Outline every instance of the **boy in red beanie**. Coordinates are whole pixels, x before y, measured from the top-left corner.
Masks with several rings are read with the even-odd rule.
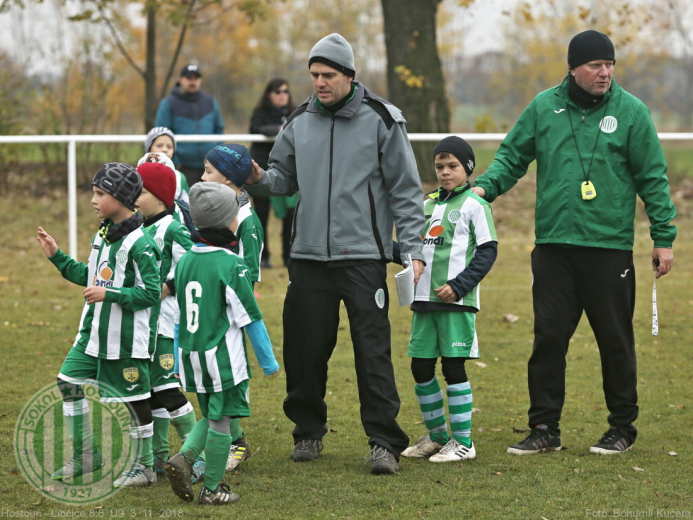
[[[144,218],[144,231],[152,238],[162,255],[160,270],[162,282],[162,303],[157,328],[156,348],[150,371],[152,394],[150,401],[154,426],[152,445],[154,456],[154,469],[159,474],[164,474],[164,463],[168,460],[169,450],[168,436],[169,424],[173,424],[182,443],[196,423],[193,407],[181,391],[179,381],[173,375],[174,359],[174,325],[175,287],[172,277],[178,261],[192,246],[191,235],[185,225],[173,218],[176,181],[174,173],[167,165],[155,162],[144,162],[136,168],[143,181],[142,195],[137,199],[136,206]],[[197,480],[204,471],[206,463],[200,458],[193,467],[193,480]]]

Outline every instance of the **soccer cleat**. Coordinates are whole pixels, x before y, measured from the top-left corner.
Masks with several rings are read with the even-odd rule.
[[[105,462],[100,452],[97,449],[93,454],[91,460],[89,456],[76,457],[73,455],[68,462],[51,476],[51,479],[58,480],[68,479],[78,477],[92,472],[104,466]]]
[[[408,458],[423,458],[428,457],[437,453],[444,447],[433,440],[427,435],[419,438],[414,446],[409,447],[401,453],[401,456]]]
[[[162,475],[165,474],[164,461],[160,459],[155,455],[154,454],[153,461],[153,468],[154,472],[158,475]]]
[[[229,486],[224,483],[220,483],[214,491],[211,490],[204,486],[202,488],[197,502],[202,505],[217,505],[215,506],[226,505],[238,501],[240,498],[238,494],[231,492]]]
[[[382,446],[374,445],[372,448],[368,458],[366,462],[372,462],[370,473],[376,475],[397,474],[399,471],[399,467],[394,454]]]
[[[206,462],[204,458],[198,457],[195,462],[192,466],[191,471],[191,483],[195,484],[203,480],[204,480],[204,476],[206,469]]]
[[[617,427],[612,427],[606,431],[598,443],[590,448],[590,453],[603,454],[615,454],[622,453],[631,449],[632,444]]]
[[[225,471],[227,472],[235,470],[240,464],[243,461],[249,457],[250,453],[248,444],[242,436],[235,443],[231,445],[228,459],[226,465]]]
[[[508,454],[522,455],[540,453],[551,451],[559,451],[562,449],[560,440],[560,436],[553,436],[549,434],[548,429],[545,425],[539,425],[534,427],[528,436],[520,443],[510,446],[507,450]]]
[[[295,462],[309,462],[317,459],[323,447],[323,442],[319,439],[306,439],[295,444],[291,454],[291,459]]]
[[[430,457],[429,461],[434,463],[451,462],[467,460],[471,460],[476,458],[476,451],[473,442],[469,448],[459,442],[452,437],[449,442],[436,454]]]
[[[146,467],[140,463],[135,463],[133,467],[128,471],[124,472],[114,483],[114,487],[146,487],[157,483],[157,477],[155,471]]]
[[[180,498],[185,501],[192,502],[194,499],[194,492],[191,480],[192,465],[185,458],[181,452],[168,459],[170,460],[165,464],[166,475],[171,485],[173,492]]]

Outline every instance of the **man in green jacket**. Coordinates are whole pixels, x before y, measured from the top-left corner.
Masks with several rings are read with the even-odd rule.
[[[630,449],[638,434],[634,422],[638,416],[636,362],[632,321],[635,301],[635,275],[632,255],[636,194],[642,199],[651,224],[649,232],[654,243],[651,262],[658,277],[668,273],[673,265],[672,245],[677,233],[671,222],[677,213],[670,198],[666,160],[647,107],[612,80],[615,61],[614,46],[607,36],[591,29],[572,38],[568,51],[569,74],[561,84],[535,96],[501,145],[491,166],[476,182],[473,191],[490,202],[514,186],[533,160],[537,160],[536,246],[532,254],[533,294],[535,341],[528,367],[530,400],[529,421],[531,432],[525,440],[508,448],[508,453],[520,455],[561,449],[559,422],[565,397],[565,359],[570,341],[584,310],[596,337],[601,356],[603,384],[610,427],[589,452],[614,455]]]

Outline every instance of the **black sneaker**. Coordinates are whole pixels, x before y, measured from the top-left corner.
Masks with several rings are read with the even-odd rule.
[[[308,439],[297,442],[291,454],[291,459],[295,462],[308,462],[316,460],[319,456],[320,451],[323,449],[323,442],[319,439]]]
[[[396,474],[399,472],[399,467],[394,454],[385,448],[374,444],[367,460],[367,462],[372,462],[370,473],[375,475]]]
[[[214,491],[211,490],[203,485],[197,502],[202,505],[217,505],[215,506],[226,505],[238,501],[240,498],[238,494],[231,492],[229,486],[224,483],[220,483]]]
[[[630,450],[633,444],[627,439],[619,429],[615,427],[612,427],[606,431],[598,443],[590,448],[590,453],[603,454],[618,454]]]
[[[562,450],[560,436],[553,436],[549,434],[548,429],[545,425],[537,425],[531,432],[522,442],[511,446],[506,450],[508,454],[522,455],[540,453],[551,451],[558,451]]]
[[[172,457],[164,464],[167,478],[171,485],[173,492],[180,498],[185,501],[192,502],[194,498],[194,492],[191,481],[192,475],[192,465],[184,457],[182,453],[178,453]]]

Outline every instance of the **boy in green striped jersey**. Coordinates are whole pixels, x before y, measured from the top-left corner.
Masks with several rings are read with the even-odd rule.
[[[490,205],[472,192],[468,179],[476,165],[472,147],[462,138],[451,136],[438,143],[434,150],[436,174],[441,186],[427,195],[424,207],[426,222],[422,234],[423,242],[422,249],[426,265],[415,289],[411,334],[408,354],[412,359],[411,368],[416,383],[415,392],[429,434],[418,439],[417,443],[402,453],[403,457],[430,457],[430,462],[445,462],[475,459],[476,451],[471,439],[472,393],[465,369],[465,360],[479,358],[478,342],[475,327],[475,317],[480,307],[479,283],[491,269],[497,255],[497,240]],[[452,438],[448,434],[443,394],[435,374],[436,359],[441,356],[442,371],[446,381]]]
[[[131,437],[141,443],[140,454],[132,467],[114,482],[115,487],[146,486],[156,483],[156,475],[152,470],[152,415],[148,400],[150,396],[149,365],[154,348],[161,289],[159,272],[160,252],[142,228],[143,216],[133,208],[142,188],[142,180],[134,168],[123,163],[107,163],[94,176],[92,201],[97,217],[104,219],[91,244],[91,250],[87,265],[73,260],[59,249],[54,239],[39,227],[38,239],[46,255],[66,279],[86,288],[83,293],[86,300],[76,339],[61,368],[58,377],[58,386],[63,396],[63,411],[68,432],[73,444],[73,457],[51,476],[57,480],[76,477],[92,472],[104,465],[103,457],[95,445],[89,417],[89,408],[81,384],[98,383],[102,402],[128,402],[134,414],[130,430]]]
[[[247,333],[265,375],[271,375],[279,370],[260,311],[255,300],[249,271],[241,258],[233,252],[236,239],[233,230],[237,228],[238,200],[233,190],[221,184],[204,182],[194,185],[190,191],[192,219],[200,231],[200,242],[181,258],[175,270],[177,311],[175,320],[176,366],[184,390],[196,392],[203,416],[186,440],[179,454],[173,456],[166,465],[166,472],[175,494],[185,501],[193,501],[191,477],[192,464],[204,449],[207,453],[207,466],[204,485],[197,501],[204,505],[225,505],[239,499],[226,484],[221,483],[232,440],[230,429],[231,419],[250,416],[248,382],[251,376],[243,340],[243,329]]]
[[[149,401],[152,410],[153,430],[152,444],[155,470],[158,474],[164,474],[164,463],[169,459],[169,445],[168,441],[169,425],[173,424],[182,443],[196,424],[195,414],[192,406],[180,389],[180,382],[173,376],[174,358],[173,338],[174,334],[175,289],[173,274],[178,261],[192,246],[189,230],[184,225],[173,218],[176,179],[170,167],[158,162],[144,162],[136,168],[143,181],[142,193],[136,203],[136,208],[144,217],[144,228],[161,252],[162,303],[157,326],[157,338],[156,349],[150,369],[150,379],[152,394]],[[194,464],[194,482],[204,472],[205,460],[201,459]]]
[[[217,146],[210,150],[205,158],[205,171],[202,177],[203,182],[214,182],[224,184],[232,188],[238,196],[240,207],[238,215],[238,228],[236,232],[238,243],[236,251],[243,260],[248,269],[251,282],[255,283],[261,280],[260,268],[262,252],[264,245],[264,231],[257,215],[249,202],[248,194],[241,188],[249,176],[252,170],[252,161],[249,150],[243,145],[229,143]],[[226,471],[231,471],[237,468],[240,464],[249,454],[249,446],[245,438],[238,419],[233,419],[231,426],[231,433],[233,440],[227,463]]]
[[[144,146],[145,156],[151,153],[160,153],[170,160],[170,167],[174,173],[176,181],[176,187],[174,199],[184,201],[187,205],[189,202],[189,187],[186,176],[175,168],[173,161],[176,146],[175,135],[168,127],[154,127],[146,134]],[[143,161],[141,159],[137,166]]]

